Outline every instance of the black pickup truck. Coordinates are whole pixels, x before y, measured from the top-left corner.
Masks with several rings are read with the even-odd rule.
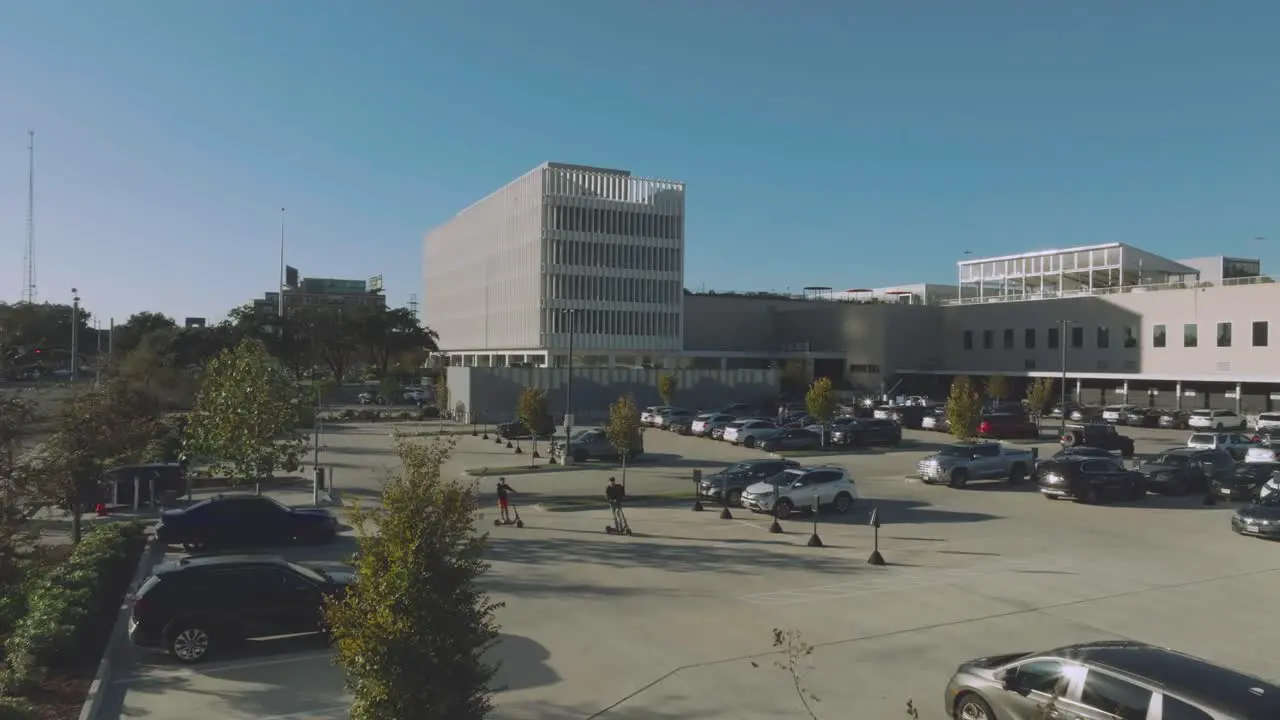
[[[1084,446],[1103,449],[1115,452],[1119,452],[1124,459],[1131,459],[1135,453],[1134,439],[1119,434],[1114,426],[1104,422],[1066,425],[1066,430],[1061,439],[1061,444],[1066,447]]]

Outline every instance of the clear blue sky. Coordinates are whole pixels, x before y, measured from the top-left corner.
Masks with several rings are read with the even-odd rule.
[[[877,286],[916,281],[950,281],[963,250],[992,254],[1119,240],[1174,258],[1219,253],[1260,257],[1280,274],[1280,97],[1279,4],[1275,0],[1005,1],[522,0],[418,1],[239,0],[0,1],[0,298],[19,297],[26,202],[26,130],[37,131],[37,212],[40,297],[65,301],[77,286],[91,311],[120,320],[139,309],[215,318],[276,284],[280,207],[287,207],[288,260],[306,275],[362,278],[383,273],[393,304],[421,290],[421,237],[427,229],[545,159],[608,166],[689,183],[687,285],[720,289]]]

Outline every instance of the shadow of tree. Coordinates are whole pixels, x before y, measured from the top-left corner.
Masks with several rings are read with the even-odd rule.
[[[486,656],[486,662],[497,663],[497,670],[490,684],[495,692],[526,689],[554,684],[561,681],[561,677],[547,662],[551,656],[547,648],[533,639],[523,636],[503,633],[499,635],[497,643]]]
[[[940,509],[925,501],[889,499],[861,499],[851,512],[840,514],[825,510],[820,513],[819,524],[848,525],[868,525],[873,510],[878,510],[878,519],[882,526],[913,524],[942,524],[984,522],[1002,517],[986,513]],[[811,510],[794,514],[787,522],[812,523]],[[744,509],[735,509],[735,513],[749,513]],[[768,519],[768,515],[753,515],[757,518]]]
[[[500,694],[496,702],[497,707],[491,716],[495,720],[587,720],[593,718],[606,718],[610,720],[698,720],[723,717],[722,712],[709,713],[685,710],[667,711],[650,707],[622,707],[605,710],[594,706],[561,704],[542,701],[517,702],[508,704],[503,702]]]

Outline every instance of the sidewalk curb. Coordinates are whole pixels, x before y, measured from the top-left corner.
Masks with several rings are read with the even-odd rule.
[[[131,609],[129,599],[157,563],[162,559],[165,547],[152,534],[147,540],[126,593],[98,667],[78,716],[79,720],[97,720],[102,711],[103,702],[107,696],[113,673],[113,660],[120,638],[125,635]]]

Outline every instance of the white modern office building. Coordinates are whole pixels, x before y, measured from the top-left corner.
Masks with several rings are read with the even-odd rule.
[[[593,364],[642,365],[682,348],[685,191],[683,183],[634,177],[629,171],[546,162],[462,211],[424,237],[423,321],[440,335],[440,346],[453,366],[565,365],[571,343],[575,358],[581,354]]]

